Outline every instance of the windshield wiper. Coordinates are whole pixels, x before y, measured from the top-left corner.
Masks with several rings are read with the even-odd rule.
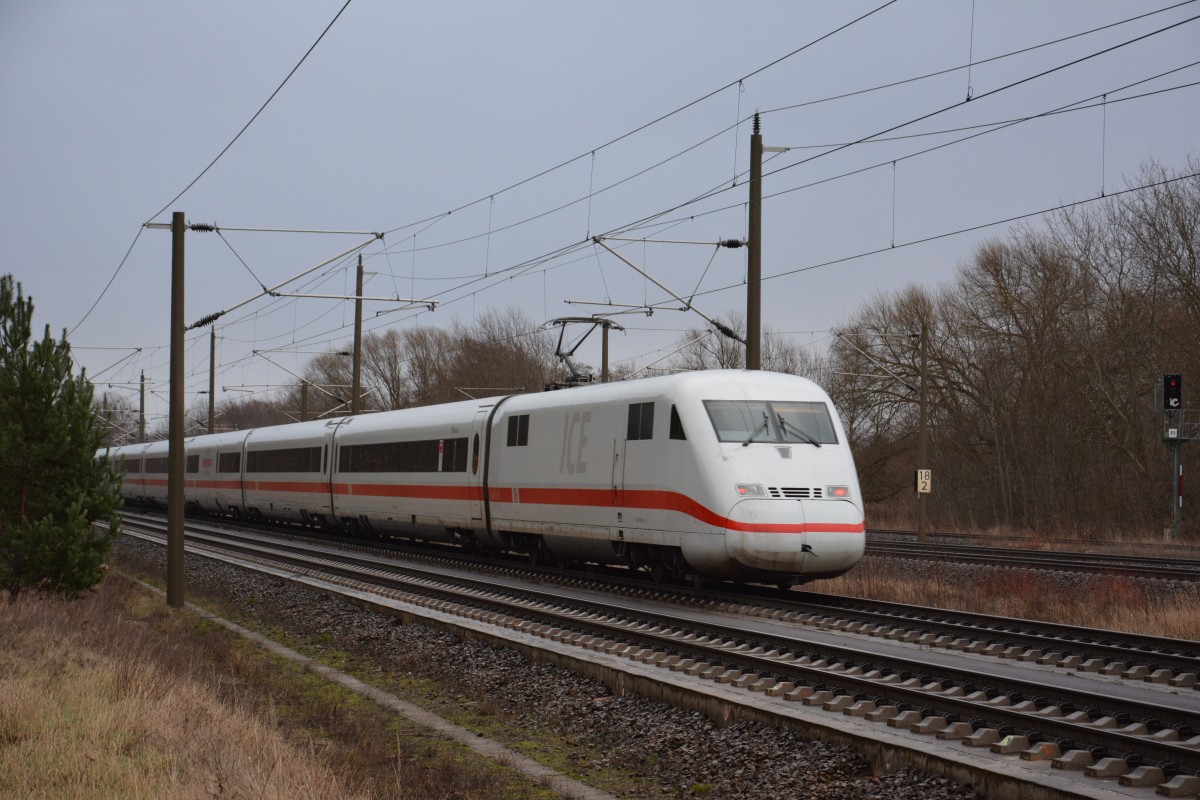
[[[803,440],[817,447],[821,447],[821,443],[813,437],[795,425],[787,421],[782,414],[778,414],[777,417],[781,429],[786,433],[789,428]]]
[[[767,414],[764,412],[762,421],[756,429],[750,433],[746,440],[743,441],[742,445],[743,447],[748,446],[751,441],[761,432],[766,429],[769,423]]]

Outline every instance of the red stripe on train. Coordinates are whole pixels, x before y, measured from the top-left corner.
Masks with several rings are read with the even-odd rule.
[[[666,511],[681,513],[707,525],[741,532],[782,533],[828,532],[835,533],[865,533],[865,522],[853,524],[822,522],[794,524],[749,523],[727,518],[716,513],[689,497],[677,492],[657,490],[572,489],[504,487],[489,487],[488,497],[493,504],[521,504]],[[336,495],[362,497],[385,497],[461,501],[482,501],[482,488],[475,486],[457,486],[335,483],[332,490]],[[249,491],[272,491],[319,494],[324,495],[329,492],[329,484],[322,482],[246,481],[245,488]],[[240,489],[239,481],[189,481],[188,485],[203,488]],[[165,485],[165,481],[145,480],[149,485]]]

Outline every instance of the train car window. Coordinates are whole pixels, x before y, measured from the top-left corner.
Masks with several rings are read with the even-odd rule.
[[[140,474],[142,471],[142,462],[141,458],[126,458],[123,463],[126,472],[130,474]]]
[[[477,474],[479,465],[480,455],[479,451],[480,445],[480,437],[478,433],[474,433],[472,449],[471,472],[473,474]]]
[[[627,435],[627,440],[644,440],[653,438],[653,422],[654,402],[630,404],[628,416]]]
[[[705,406],[720,442],[744,442],[754,433],[756,441],[775,441],[772,425],[763,426],[764,421],[769,419],[767,404],[761,401],[727,401],[705,400]]]
[[[745,443],[751,442],[837,444],[837,438],[827,404],[820,402],[778,401],[704,400],[705,406],[719,441]]]
[[[338,449],[338,473],[427,472],[465,472],[467,465],[467,438],[405,442],[396,442],[356,445],[344,445]]]
[[[256,473],[286,472],[299,473],[319,473],[321,469],[321,447],[304,447],[254,451],[247,452],[246,471]]]
[[[200,459],[198,454],[186,455],[186,473],[199,473]]]
[[[686,440],[686,436],[679,416],[675,405],[673,404],[671,407],[669,438],[673,440]]]
[[[241,452],[228,452],[222,453],[218,456],[218,473],[239,473],[241,470]]]
[[[145,472],[150,473],[164,473],[168,472],[168,460],[166,456],[160,457],[146,458],[144,462],[145,468]]]
[[[528,446],[529,414],[512,416],[508,418],[507,442],[507,446]]]
[[[781,434],[784,441],[791,442],[814,441],[823,444],[836,444],[838,440],[827,405],[822,402],[773,402],[771,405],[775,414],[782,420]]]
[[[442,472],[466,472],[468,453],[468,439],[460,438],[444,440],[444,451],[442,465]]]

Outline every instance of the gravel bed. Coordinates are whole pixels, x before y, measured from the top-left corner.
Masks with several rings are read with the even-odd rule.
[[[852,748],[808,740],[795,733],[748,722],[719,727],[702,715],[635,696],[614,697],[604,684],[555,667],[530,663],[513,650],[479,642],[461,641],[453,634],[414,624],[397,624],[395,617],[368,611],[328,595],[201,557],[187,558],[187,581],[191,589],[224,597],[245,611],[298,636],[320,636],[336,649],[369,658],[381,666],[438,682],[447,700],[472,703],[500,711],[514,727],[546,732],[578,748],[582,768],[613,766],[647,778],[661,786],[653,796],[776,800],[780,798],[895,798],[902,799],[983,798],[969,786],[910,770],[872,776],[867,760]],[[118,556],[156,571],[164,569],[164,548],[124,536],[115,545]]]

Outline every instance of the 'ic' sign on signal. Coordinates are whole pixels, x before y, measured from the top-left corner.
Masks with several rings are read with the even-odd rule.
[[[1182,406],[1181,374],[1165,374],[1163,377],[1163,410],[1179,410]]]

